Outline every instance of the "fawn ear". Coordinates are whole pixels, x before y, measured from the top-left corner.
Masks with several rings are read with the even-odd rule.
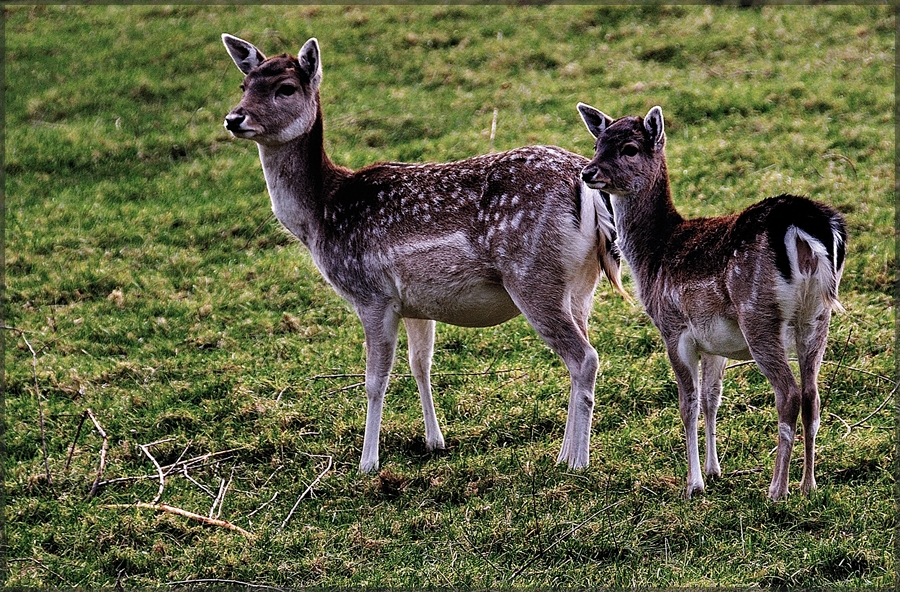
[[[661,107],[655,105],[648,113],[644,120],[644,124],[645,128],[649,134],[652,142],[654,151],[658,151],[665,146],[666,138],[664,128],[664,122]]]
[[[222,40],[228,52],[239,69],[242,73],[247,74],[266,59],[265,55],[258,49],[250,43],[241,39],[228,34],[222,34]]]
[[[612,123],[612,119],[600,111],[586,104],[579,102],[577,108],[589,132],[596,138]]]
[[[306,75],[313,90],[318,89],[322,76],[322,69],[320,57],[320,49],[316,38],[310,38],[302,47],[298,56],[302,72]]]

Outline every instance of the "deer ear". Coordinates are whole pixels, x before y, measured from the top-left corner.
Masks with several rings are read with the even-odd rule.
[[[310,38],[302,47],[299,54],[299,62],[302,70],[309,80],[313,89],[318,89],[322,76],[322,69],[320,57],[320,49],[316,38]]]
[[[589,132],[596,138],[614,121],[611,118],[595,108],[583,103],[579,102],[577,108]]]
[[[666,138],[664,128],[664,121],[661,107],[655,105],[648,113],[644,120],[644,124],[645,128],[649,134],[652,142],[654,151],[658,151],[665,146]]]
[[[266,59],[265,55],[250,43],[241,39],[228,34],[222,34],[222,40],[228,52],[239,69],[242,73],[247,74]]]

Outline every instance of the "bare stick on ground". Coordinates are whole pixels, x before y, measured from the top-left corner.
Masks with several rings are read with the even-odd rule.
[[[41,436],[43,459],[47,482],[48,486],[52,486],[52,479],[49,466],[46,439],[46,435],[43,405],[43,398],[40,392],[37,374],[37,355],[34,349],[23,333],[20,332],[22,338],[32,355],[32,369],[35,391],[38,399],[39,415],[39,423]]]
[[[84,415],[90,418],[96,429],[102,438],[102,443],[100,455],[100,461],[97,475],[88,494],[88,498],[92,498],[96,493],[105,468],[106,457],[108,449],[108,437],[106,433],[103,429],[90,409],[89,408],[85,410]]]
[[[133,505],[125,504],[118,504],[102,506],[106,508],[137,508],[150,509],[178,515],[207,524],[221,527],[241,533],[248,538],[252,538],[252,534],[244,529],[225,520],[210,518],[172,506],[162,503],[151,503],[139,502]]]
[[[311,492],[313,487],[320,481],[331,468],[333,460],[333,456],[315,455],[310,455],[320,458],[327,458],[328,462],[326,467],[304,491],[300,496],[284,520],[279,528],[279,532],[284,529],[291,518],[294,512],[304,497]]]

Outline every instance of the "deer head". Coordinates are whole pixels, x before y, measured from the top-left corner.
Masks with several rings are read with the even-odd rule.
[[[245,75],[241,88],[244,93],[240,102],[226,117],[225,126],[235,137],[253,140],[261,144],[283,144],[310,132],[318,116],[319,108],[318,92],[322,77],[319,45],[315,38],[309,39],[303,46],[297,58],[284,54],[269,59],[251,43],[224,33],[221,38],[227,50],[237,66]]]
[[[594,188],[623,197],[639,192],[646,187],[647,183],[657,178],[665,161],[664,151],[666,140],[662,110],[657,106],[652,108],[643,120],[638,117],[624,117],[616,121],[600,111],[580,102],[577,107],[587,128],[596,140],[594,157],[583,170],[582,177],[586,184]]]

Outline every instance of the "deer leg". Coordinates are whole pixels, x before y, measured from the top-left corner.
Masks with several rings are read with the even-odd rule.
[[[596,351],[590,344],[573,316],[568,298],[553,302],[547,298],[523,299],[510,292],[515,303],[537,333],[554,352],[561,357],[570,374],[571,386],[567,419],[561,450],[557,459],[558,463],[567,462],[570,468],[578,469],[589,465],[589,444],[594,398],[594,390],[599,361]]]
[[[579,390],[575,388],[576,382],[573,378],[570,393],[569,404],[562,447],[557,459],[558,463],[567,462],[576,458],[575,449],[580,445],[587,451],[584,462],[586,467],[589,456],[589,434],[593,408],[593,395],[596,378],[596,371],[594,371],[590,389],[591,396],[590,407],[585,411],[583,403],[579,403]],[[588,328],[588,321],[593,301],[593,288],[583,294],[579,293],[570,295],[570,302],[571,316],[584,339],[589,343]],[[588,438],[583,445],[575,443],[580,434],[584,434],[586,429]],[[572,372],[567,365],[572,377]],[[588,427],[583,427],[586,422]]]
[[[679,397],[679,409],[685,431],[687,463],[687,481],[685,495],[689,500],[694,493],[702,493],[705,488],[700,466],[698,435],[698,422],[700,411],[698,365],[699,361],[695,346],[692,341],[685,333],[674,339],[666,338],[667,352],[677,381]]]
[[[774,388],[778,420],[778,443],[772,481],[769,490],[769,498],[776,501],[787,495],[789,479],[789,468],[798,417],[801,405],[801,394],[787,360],[787,353],[782,345],[775,346],[770,339],[766,347],[762,347],[751,338],[748,341],[751,353],[760,370]],[[780,329],[776,329],[769,335],[780,335]]]
[[[411,370],[417,384],[424,418],[426,446],[427,450],[444,449],[445,443],[438,422],[434,406],[430,381],[430,373],[432,361],[435,332],[435,322],[431,320],[405,318],[404,322],[408,336],[409,358]]]
[[[804,459],[803,474],[800,486],[801,492],[808,495],[816,486],[814,471],[815,457],[815,441],[820,422],[820,400],[817,387],[817,379],[826,347],[831,311],[827,308],[809,324],[808,331],[797,331],[797,346],[801,383],[801,408],[804,438]]]
[[[399,318],[393,310],[383,308],[360,311],[359,315],[362,322],[366,338],[366,366],[365,387],[367,395],[367,404],[366,421],[360,471],[366,473],[373,471],[379,467],[379,437],[382,418],[384,398],[387,388],[390,371],[393,364],[399,324]]]
[[[721,470],[718,458],[716,444],[716,429],[717,413],[721,402],[723,374],[727,358],[708,354],[701,354],[701,397],[702,413],[704,418],[706,441],[705,439],[706,454],[704,469],[705,474],[709,477],[721,477]]]

